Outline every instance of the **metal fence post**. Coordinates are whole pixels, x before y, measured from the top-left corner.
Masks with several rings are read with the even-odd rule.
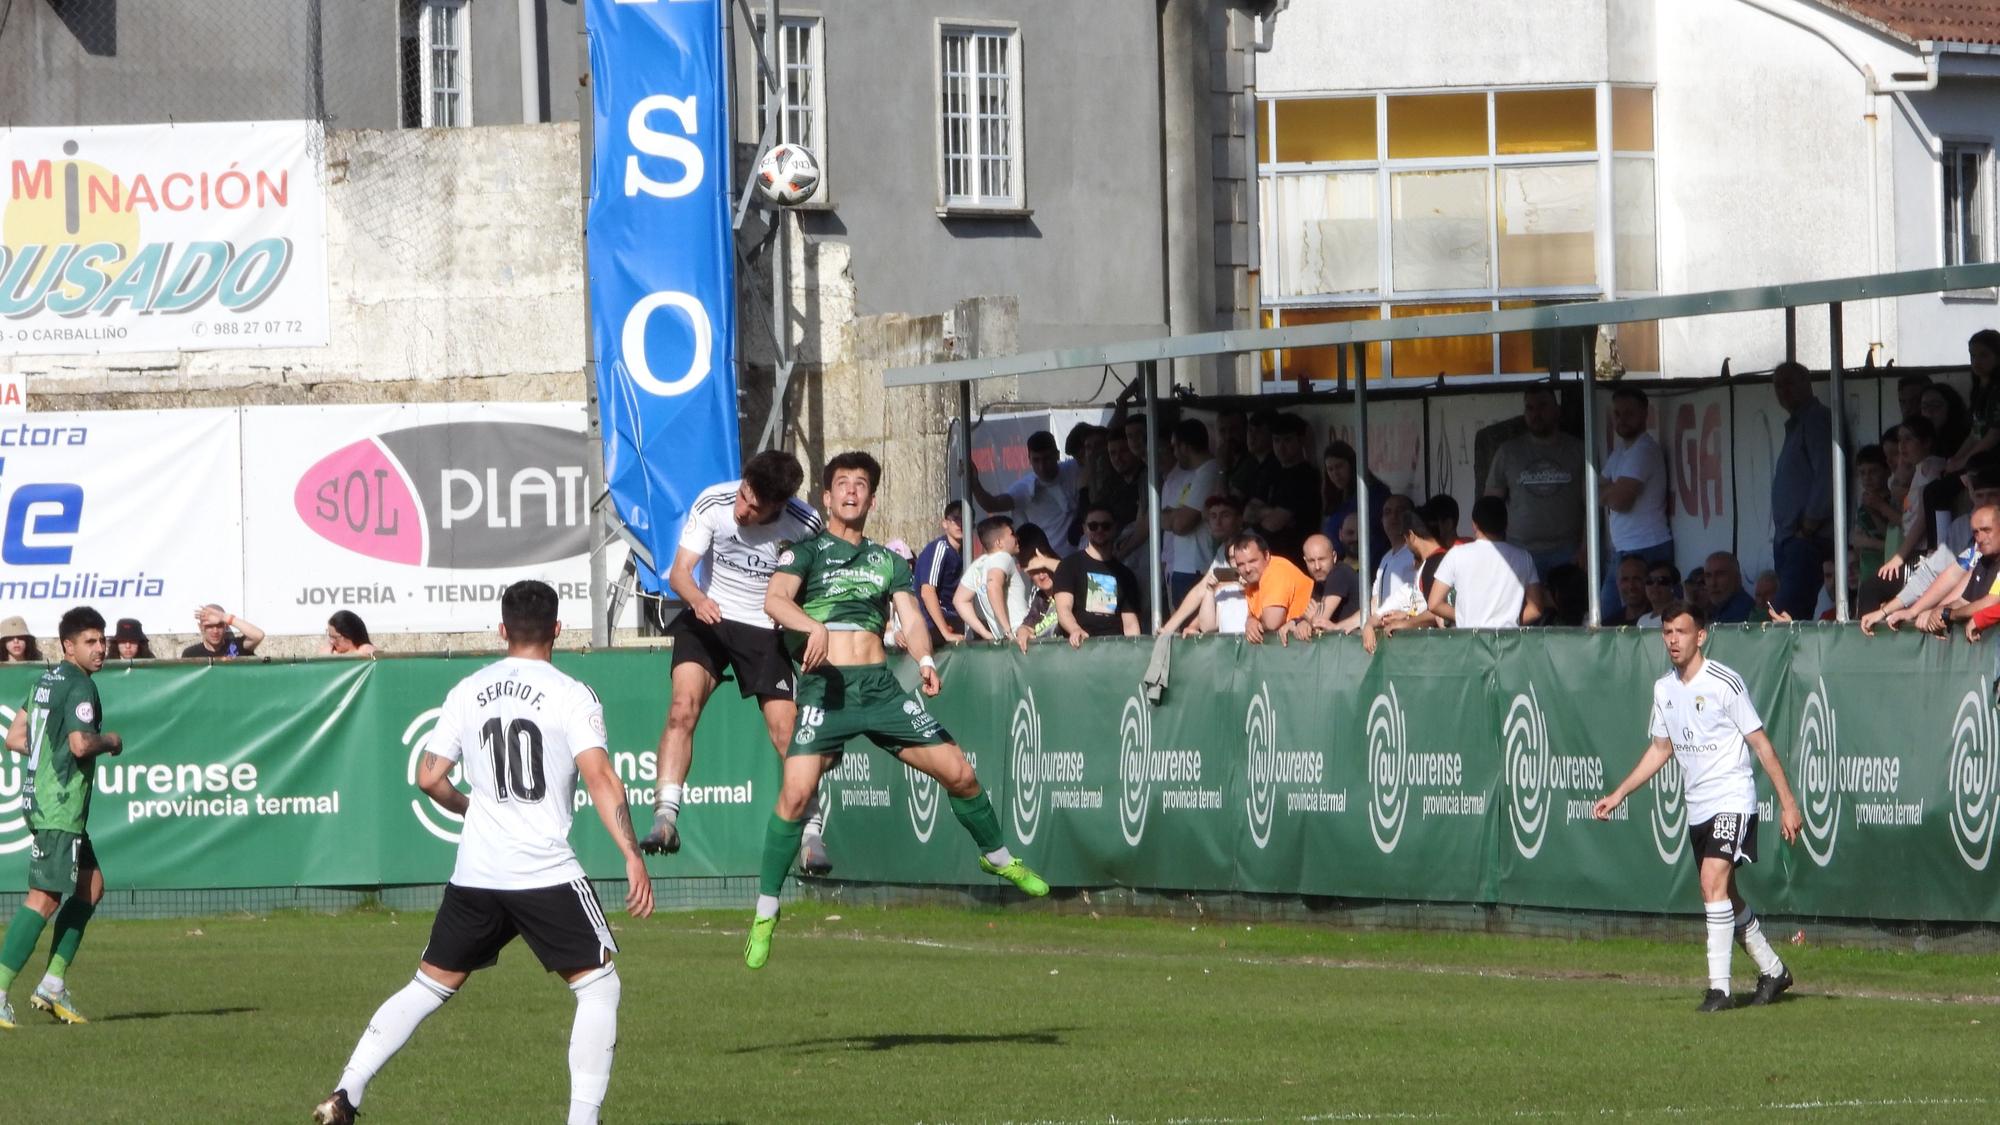
[[[1829,306],[1830,365],[1829,369],[1832,417],[1832,455],[1831,460],[1835,578],[1834,607],[1836,622],[1849,621],[1847,540],[1848,536],[1846,467],[1848,437],[1846,431],[1843,356],[1843,304],[1833,301]]]

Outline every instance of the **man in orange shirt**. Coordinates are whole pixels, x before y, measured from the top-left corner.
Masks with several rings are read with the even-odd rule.
[[[1304,618],[1309,611],[1313,588],[1313,580],[1286,558],[1273,556],[1264,537],[1256,532],[1247,530],[1229,542],[1230,557],[1235,566],[1247,600],[1248,615],[1244,634],[1249,643],[1260,644],[1266,633],[1279,634],[1289,622]]]

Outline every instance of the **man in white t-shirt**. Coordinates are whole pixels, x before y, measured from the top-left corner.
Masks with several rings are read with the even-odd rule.
[[[1205,534],[1202,512],[1209,499],[1226,493],[1219,467],[1209,453],[1209,436],[1205,424],[1198,419],[1184,418],[1173,428],[1170,445],[1175,467],[1167,474],[1160,493],[1163,566],[1168,577],[1168,600],[1178,606],[1196,585],[1218,544]]]
[[[1393,493],[1384,502],[1381,519],[1386,542],[1395,546],[1381,555],[1373,589],[1377,617],[1392,612],[1415,614],[1424,611],[1425,603],[1418,581],[1419,560],[1407,540],[1407,531],[1414,508],[1409,496]]]
[[[1617,564],[1625,558],[1637,557],[1648,563],[1675,561],[1668,511],[1668,482],[1664,452],[1647,428],[1649,407],[1645,390],[1632,384],[1619,384],[1612,394],[1611,423],[1614,439],[1613,448],[1602,467],[1599,499],[1606,511],[1612,550],[1599,596],[1608,624],[1618,605]]]
[[[1655,682],[1649,728],[1650,744],[1637,765],[1613,792],[1594,803],[1593,815],[1607,821],[1624,800],[1672,760],[1677,760],[1706,916],[1709,987],[1697,1011],[1714,1012],[1735,1006],[1730,989],[1731,933],[1756,962],[1759,978],[1749,1005],[1770,1004],[1794,982],[1735,886],[1735,868],[1757,859],[1757,794],[1750,762],[1752,751],[1771,782],[1779,804],[1781,837],[1788,845],[1796,839],[1804,823],[1782,766],[1739,673],[1702,655],[1708,636],[1703,612],[1682,602],[1662,610],[1662,634],[1673,669]]]
[[[1474,541],[1451,548],[1440,563],[1429,597],[1428,607],[1435,616],[1460,628],[1514,628],[1540,620],[1543,588],[1536,576],[1534,559],[1524,550],[1505,542],[1509,514],[1505,500],[1487,495],[1474,503],[1472,518],[1476,535]]]
[[[512,584],[501,594],[501,633],[509,656],[468,676],[451,690],[423,750],[417,785],[434,803],[464,820],[456,861],[414,980],[377,1009],[332,1093],[312,1111],[319,1125],[352,1125],[370,1079],[402,1048],[421,1022],[444,1005],[476,970],[489,966],[517,934],[523,938],[546,970],[562,976],[577,998],[570,1048],[570,1125],[595,1125],[608,1088],[622,987],[611,956],[618,950],[599,902],[568,841],[579,775],[607,831],[624,857],[628,914],[644,919],[652,910],[652,892],[622,785],[610,761],[602,708],[591,689],[554,668],[551,649],[560,629],[556,592],[545,583],[531,580]],[[449,775],[460,765],[470,794],[458,791]]]
[[[1024,653],[1033,634],[1028,618],[1026,583],[1015,556],[1019,544],[1011,520],[1005,516],[987,516],[974,529],[981,553],[965,569],[953,602],[970,635],[998,643],[1012,638]]]
[[[1080,514],[1078,507],[1083,468],[1073,459],[1064,459],[1054,437],[1048,430],[1031,433],[1026,442],[1030,470],[997,496],[984,490],[977,473],[970,473],[973,497],[988,513],[1010,513],[1015,525],[1031,523],[1039,527],[1064,556],[1076,549],[1070,533]]]
[[[694,733],[710,696],[726,674],[733,674],[742,698],[758,698],[772,746],[781,757],[789,745],[796,715],[792,667],[780,633],[764,610],[765,594],[783,548],[816,536],[823,525],[817,514],[796,495],[805,475],[799,461],[789,453],[765,450],[744,463],[742,479],[715,484],[698,494],[685,519],[667,585],[687,606],[666,629],[672,641],[671,703],[658,748],[658,789],[653,826],[641,845],[648,854],[672,854],[679,850],[678,814],[693,754]],[[801,865],[809,874],[824,875],[831,869],[823,843],[824,813],[815,800],[802,846]],[[706,583],[696,581],[697,567],[706,567]]]
[[[1219,545],[1195,584],[1181,600],[1174,613],[1161,627],[1161,634],[1181,633],[1188,636],[1209,634],[1240,635],[1246,631],[1248,616],[1247,597],[1230,556],[1228,544],[1244,529],[1244,504],[1234,496],[1223,494],[1210,497],[1204,506],[1205,531]]]

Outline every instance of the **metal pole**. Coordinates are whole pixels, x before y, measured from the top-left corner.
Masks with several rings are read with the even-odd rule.
[[[1372,511],[1368,485],[1369,450],[1367,416],[1367,377],[1362,367],[1361,348],[1355,346],[1357,377],[1355,381],[1356,429],[1356,458],[1355,477],[1357,501],[1356,514],[1358,537],[1358,594],[1363,625],[1372,619],[1371,573]]]
[[[1153,633],[1158,632],[1166,616],[1163,612],[1162,537],[1160,502],[1160,478],[1157,472],[1158,458],[1157,362],[1148,360],[1139,364],[1139,376],[1142,381],[1145,425],[1147,508],[1148,514],[1149,602]]]
[[[1786,362],[1796,362],[1797,327],[1796,323],[1797,311],[1796,307],[1785,307],[1784,312]]]
[[[961,471],[960,490],[962,507],[961,521],[965,536],[969,539],[975,526],[982,517],[975,500],[972,485],[974,474],[971,445],[972,439],[972,383],[962,380],[958,385],[958,428],[961,446]]]
[[[1600,477],[1601,459],[1597,424],[1592,349],[1592,334],[1586,332],[1579,335],[1583,396],[1583,420],[1586,448],[1585,506],[1586,564],[1588,582],[1587,625],[1595,628],[1602,623],[1603,607],[1601,603],[1600,586],[1603,563],[1599,533]]]
[[[785,403],[794,369],[789,330],[789,282],[790,214],[785,208],[772,207],[769,218],[775,225],[771,265],[772,287],[771,314],[774,353],[773,378],[773,402],[758,444],[760,451],[779,448],[783,444]],[[768,64],[763,132],[767,142],[775,146],[781,139],[780,123],[786,97],[780,51],[781,32],[778,0],[767,0],[764,31],[764,54]]]
[[[1832,418],[1832,455],[1831,459],[1835,577],[1834,605],[1836,621],[1845,623],[1851,618],[1848,598],[1848,561],[1845,547],[1848,537],[1846,466],[1848,437],[1846,432],[1843,357],[1843,305],[1839,302],[1829,303],[1829,330],[1831,353],[1829,368]]]
[[[580,130],[579,141],[582,191],[581,222],[582,259],[586,275],[584,289],[584,369],[586,393],[586,439],[590,451],[586,461],[587,492],[591,499],[589,540],[596,548],[590,553],[588,573],[592,647],[605,648],[611,645],[612,625],[605,550],[609,533],[603,506],[611,502],[605,488],[604,450],[597,385],[598,362],[593,331],[588,266],[588,222],[593,186],[592,169],[594,150],[591,76],[587,30],[581,6],[577,16],[580,64],[584,78],[578,89]]]

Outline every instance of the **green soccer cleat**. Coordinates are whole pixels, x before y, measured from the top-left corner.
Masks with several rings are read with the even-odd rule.
[[[16,1029],[15,1014],[10,1001],[4,994],[0,994],[0,1029],[11,1030]]]
[[[46,1012],[60,1022],[68,1024],[85,1024],[89,1022],[76,1008],[73,998],[66,986],[56,992],[48,992],[44,986],[38,986],[31,997],[30,1003],[34,1009]]]
[[[754,920],[748,934],[745,949],[745,965],[752,970],[761,969],[768,962],[772,935],[778,919],[774,916],[769,918],[758,918]]]
[[[1047,895],[1050,889],[1045,880],[1031,870],[1017,856],[1003,867],[994,865],[982,857],[979,865],[985,873],[1007,880],[1024,893],[1032,897],[1042,897]]]

